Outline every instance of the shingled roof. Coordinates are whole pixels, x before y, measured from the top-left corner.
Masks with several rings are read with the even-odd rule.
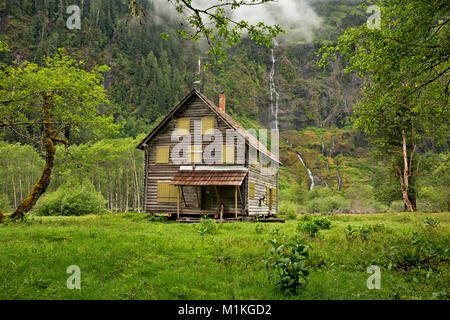
[[[179,170],[173,179],[170,183],[171,185],[186,186],[205,186],[209,185],[216,186],[230,186],[235,185],[240,186],[247,174],[247,170],[225,170],[221,171],[215,170]]]
[[[202,101],[226,123],[228,124],[230,128],[234,129],[241,137],[245,139],[246,143],[253,147],[268,157],[280,164],[281,164],[278,158],[277,158],[255,137],[251,134],[229,115],[221,110],[218,106],[205,96],[201,93],[195,89],[192,89],[168,114],[137,146],[138,149],[144,149],[144,144],[148,144],[148,143],[152,138],[172,117],[179,109],[183,107],[186,102],[194,95],[198,96]]]

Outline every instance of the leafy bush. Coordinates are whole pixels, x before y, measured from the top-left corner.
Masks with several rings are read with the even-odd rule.
[[[441,263],[448,263],[448,239],[436,238],[426,234],[420,234],[415,231],[409,241],[397,245],[390,248],[390,257],[394,266],[401,269],[408,270],[414,267],[422,266],[428,269],[432,266]]]
[[[330,196],[322,198],[315,198],[306,202],[305,208],[307,212],[314,213],[330,213],[338,211],[345,211],[349,204],[347,200],[341,196],[337,195],[333,195],[335,196]]]
[[[287,201],[283,201],[281,202],[280,203],[279,209],[279,213],[282,217],[283,216],[288,219],[296,219],[297,217],[297,210],[298,206],[295,202]]]
[[[202,238],[206,235],[211,234],[209,235],[216,234],[218,230],[217,226],[216,221],[212,219],[207,216],[204,216],[201,220],[198,230],[198,232],[201,236]]]
[[[318,225],[320,229],[330,229],[331,227],[331,222],[328,218],[318,216],[320,217],[316,217],[312,220],[317,224],[315,225]]]
[[[309,234],[311,237],[316,236],[320,229],[321,230],[326,229],[330,229],[331,227],[331,222],[328,218],[319,216],[309,215],[305,215],[300,219],[302,220],[297,226],[297,230],[301,232],[305,232]]]
[[[255,230],[256,234],[261,234],[263,232],[263,228],[262,223],[258,222],[257,222],[255,226]]]
[[[440,220],[436,218],[432,217],[426,217],[424,221],[425,226],[430,229],[436,228],[440,223]]]
[[[307,233],[312,237],[316,236],[320,228],[315,222],[314,220],[309,220],[307,221],[298,223],[297,230],[302,232],[306,232]]]
[[[38,202],[34,210],[34,213],[39,216],[57,216],[55,215],[69,216],[73,215],[75,216],[105,213],[105,206],[107,201],[104,199],[100,192],[97,192],[94,187],[89,181],[86,180],[81,183],[72,181],[60,186],[56,191],[45,194]]]
[[[295,294],[299,288],[305,287],[308,281],[309,270],[306,270],[304,261],[309,258],[310,247],[305,244],[288,242],[282,243],[276,240],[266,241],[271,244],[273,248],[270,250],[271,256],[265,262],[266,268],[270,271],[269,278],[276,278],[275,286],[280,289],[286,294]]]
[[[354,239],[358,238],[362,240],[368,240],[370,234],[374,232],[382,232],[386,229],[383,223],[378,223],[374,225],[363,225],[355,227],[351,226],[352,225],[347,225],[345,230],[347,239]]]
[[[303,221],[307,221],[312,220],[315,216],[316,215],[308,214],[303,214],[305,215],[301,215],[300,220]]]

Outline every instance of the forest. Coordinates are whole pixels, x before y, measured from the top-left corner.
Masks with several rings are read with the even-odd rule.
[[[444,1],[376,0],[370,10],[367,1],[333,0],[299,1],[281,0],[270,7],[272,0],[212,1],[215,5],[201,9],[194,7],[209,2],[182,0],[0,0],[0,243],[0,299],[420,299],[448,299],[450,181],[448,136],[450,65],[450,6]],[[193,87],[218,104],[219,93],[226,92],[227,113],[246,129],[271,129],[279,132],[278,218],[286,222],[266,224],[255,218],[254,223],[221,223],[207,217],[188,225],[167,220],[165,215],[144,213],[144,152],[136,148],[142,140]],[[66,290],[65,275],[51,273],[74,263],[65,252],[71,252],[78,265],[90,272],[81,290]],[[366,284],[368,266],[376,266],[383,273],[383,287],[372,291]],[[71,16],[79,14],[79,27],[69,28]],[[190,272],[193,268],[206,276],[200,281]],[[240,12],[244,12],[240,23],[229,17]],[[74,4],[80,12],[67,10]]]
[[[51,191],[57,190],[75,170],[99,173],[88,179],[94,187],[107,201],[107,209],[114,211],[139,211],[139,191],[142,186],[143,165],[142,158],[138,151],[130,153],[137,136],[147,133],[194,84],[197,78],[199,56],[204,65],[210,58],[202,54],[202,48],[194,42],[173,37],[162,39],[160,34],[176,27],[170,20],[166,25],[161,24],[157,4],[152,1],[144,2],[145,25],[132,24],[126,1],[99,0],[83,1],[81,5],[83,29],[69,31],[65,25],[67,3],[63,1],[36,1],[18,0],[1,2],[2,33],[8,36],[10,51],[0,53],[2,63],[28,61],[42,65],[43,57],[54,54],[58,48],[64,47],[74,58],[84,59],[86,67],[107,64],[109,68],[102,81],[110,103],[101,107],[102,114],[111,115],[118,126],[118,131],[113,140],[100,141],[88,130],[65,129],[64,136],[71,141],[70,152],[57,152],[56,170],[50,186]],[[307,191],[311,183],[307,170],[312,172],[317,188],[325,188],[322,193],[339,199],[336,210],[366,212],[391,210],[389,205],[402,202],[395,175],[385,155],[377,156],[366,136],[353,129],[352,116],[354,104],[358,101],[363,80],[354,73],[344,73],[345,64],[338,59],[324,68],[319,67],[317,53],[322,46],[332,44],[347,28],[363,24],[367,16],[356,3],[344,1],[320,1],[311,4],[322,20],[322,24],[315,32],[314,41],[308,41],[300,36],[298,40],[284,40],[274,49],[277,62],[274,79],[280,98],[279,114],[281,135],[282,161],[286,164],[281,173],[281,197],[287,198],[283,212],[291,211],[294,206],[298,212],[312,211]],[[226,91],[231,114],[247,128],[268,127],[270,114],[270,94],[269,89],[270,51],[243,38],[243,44],[232,46],[226,63],[214,65],[200,75],[201,90],[208,96],[215,98],[220,91]],[[7,211],[15,207],[30,189],[31,179],[39,174],[41,145],[38,140],[31,141],[21,134],[3,127],[2,132],[2,149],[14,148],[17,161],[26,163],[31,176],[7,163],[12,159],[3,151],[2,178],[4,182],[0,198],[0,210]],[[420,185],[414,192],[414,197],[419,197],[419,206],[423,211],[448,210],[447,177],[448,158],[447,142],[437,143],[435,138],[427,138],[419,146],[424,165]],[[346,189],[360,185],[367,190],[365,201],[356,208]],[[307,162],[303,167],[294,152],[300,153]],[[115,166],[116,172],[107,176],[109,166]],[[109,149],[109,156],[99,146],[112,143],[103,149]],[[337,186],[338,171],[342,182],[342,188]],[[384,182],[370,185],[366,182],[375,180]],[[125,160],[127,153],[133,154],[133,159]],[[321,212],[331,209],[322,207]]]

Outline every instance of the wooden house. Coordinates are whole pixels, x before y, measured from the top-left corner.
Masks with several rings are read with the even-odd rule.
[[[278,173],[279,159],[226,112],[225,94],[220,93],[218,106],[194,88],[168,114],[140,143],[137,147],[145,152],[143,211],[147,213],[161,213],[178,217],[199,217],[206,215],[221,219],[226,218],[237,219],[259,216],[270,216],[278,213]]]

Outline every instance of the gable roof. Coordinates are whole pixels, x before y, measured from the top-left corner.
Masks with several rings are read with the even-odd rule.
[[[279,160],[255,137],[251,134],[244,128],[235,120],[231,116],[224,112],[205,96],[194,88],[166,115],[166,116],[163,120],[162,119],[154,129],[138,144],[137,149],[143,149],[145,144],[147,144],[153,137],[172,117],[178,110],[182,108],[187,101],[193,96],[195,95],[201,99],[209,108],[231,128],[235,130],[241,137],[245,139],[246,143],[253,147],[271,159],[281,164]]]

